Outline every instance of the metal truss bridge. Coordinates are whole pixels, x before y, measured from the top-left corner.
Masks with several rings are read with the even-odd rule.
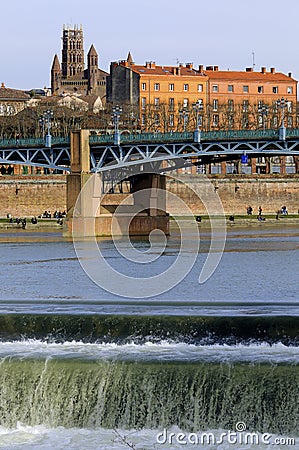
[[[177,161],[188,160],[200,164],[225,160],[239,159],[244,154],[252,157],[291,156],[299,156],[299,129],[286,129],[282,140],[278,130],[255,130],[203,132],[195,138],[195,133],[189,132],[126,134],[122,134],[120,138],[120,145],[115,144],[114,135],[89,135],[90,153],[90,164],[91,172],[102,172],[116,168],[120,169],[138,164],[169,162],[170,166],[172,161],[176,165]],[[15,164],[48,168],[60,171],[70,171],[70,137],[52,137],[51,147],[46,147],[43,139],[0,140],[0,164],[11,165]]]

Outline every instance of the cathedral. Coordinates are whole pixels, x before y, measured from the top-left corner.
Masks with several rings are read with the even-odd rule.
[[[84,61],[84,42],[82,26],[75,26],[71,28],[67,26],[63,26],[62,47],[62,60],[60,64],[57,54],[54,57],[51,72],[51,91],[53,96],[61,96],[75,94],[83,96],[89,96],[91,95],[100,97],[103,104],[106,102],[106,79],[109,74],[98,67],[98,55],[93,44],[90,48],[87,57],[87,68],[85,68]]]

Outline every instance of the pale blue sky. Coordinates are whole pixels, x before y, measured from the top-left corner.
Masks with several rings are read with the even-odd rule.
[[[175,65],[177,61],[184,62],[192,62],[196,65],[218,65],[219,69],[242,70],[253,65],[252,52],[255,52],[255,70],[260,70],[260,66],[273,67],[285,73],[291,72],[295,78],[299,80],[298,30],[299,0],[213,0],[62,0],[8,0],[1,2],[0,11],[1,24],[0,31],[0,82],[4,82],[8,87],[24,89],[36,88],[50,85],[50,69],[55,52],[61,58],[61,37],[63,24],[83,24],[86,54],[92,42],[99,55],[99,66],[108,72],[110,61],[124,59],[130,49],[136,64],[142,64],[151,60],[162,65]]]

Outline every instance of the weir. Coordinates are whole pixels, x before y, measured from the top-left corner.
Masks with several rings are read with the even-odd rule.
[[[214,344],[215,343],[228,344],[266,342],[270,344],[280,342],[286,345],[298,345],[299,316],[260,316],[256,317],[202,316],[193,316],[189,317],[179,316],[104,315],[46,314],[6,314],[0,316],[0,341],[14,341],[24,339],[40,339],[51,342],[80,341],[85,343],[104,342],[124,343],[129,342],[157,342],[163,340],[170,340],[177,342]]]
[[[37,425],[42,424],[48,427],[75,427],[94,428],[98,427],[132,429],[148,428],[155,429],[176,425],[185,431],[195,432],[205,429],[234,429],[234,425],[241,420],[246,423],[247,429],[270,433],[293,433],[298,432],[297,420],[299,396],[298,392],[299,376],[297,367],[286,365],[213,364],[151,363],[132,363],[96,361],[65,360],[19,360],[11,359],[2,361],[0,375],[1,390],[0,405],[1,426],[16,427],[18,421],[27,425]]]
[[[162,230],[167,236],[169,232],[169,218],[166,212],[166,195],[161,194],[165,189],[165,175],[147,172],[129,177],[130,191],[113,196],[113,192],[109,192],[109,200],[108,205],[104,184],[104,174],[90,174],[90,147],[88,130],[72,131],[70,140],[71,152],[71,172],[67,177],[67,211],[68,219],[65,224],[64,236],[97,236],[124,235],[147,236],[155,229]],[[123,176],[118,181],[124,182]]]

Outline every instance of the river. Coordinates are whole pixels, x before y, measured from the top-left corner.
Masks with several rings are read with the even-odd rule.
[[[185,278],[170,289],[153,297],[133,298],[118,295],[99,286],[89,278],[78,260],[72,241],[64,238],[57,232],[11,230],[0,233],[1,264],[0,279],[0,418],[0,449],[141,449],[202,448],[210,450],[277,448],[282,449],[299,449],[299,338],[299,298],[298,293],[299,231],[296,225],[273,226],[262,224],[254,227],[229,226],[224,254],[213,275],[203,284],[198,284],[198,277],[209,250],[210,234],[204,227],[200,231],[200,251]],[[108,239],[100,239],[98,245],[104,258],[113,268],[129,277],[154,275],[171,267],[179,251],[179,237],[174,229],[159,259],[146,239],[134,239],[133,248],[155,258],[153,263],[140,264],[126,260]],[[184,264],[194,257],[196,250],[191,238]]]

